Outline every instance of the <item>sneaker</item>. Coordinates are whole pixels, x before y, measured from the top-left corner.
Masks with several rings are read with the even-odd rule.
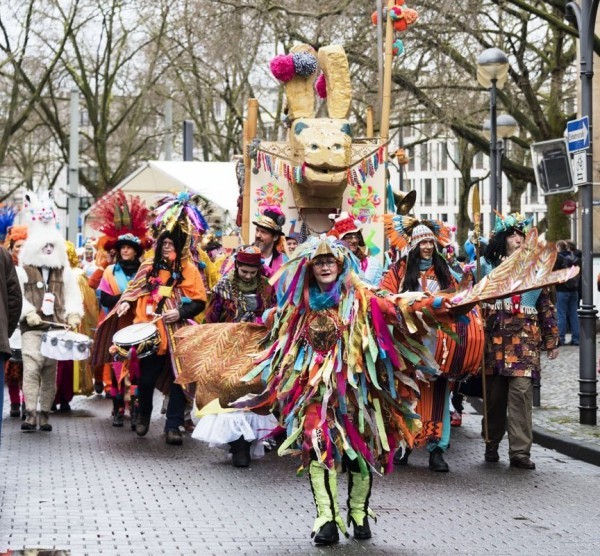
[[[451,413],[451,426],[456,427],[458,427],[462,425],[462,415],[455,411]]]

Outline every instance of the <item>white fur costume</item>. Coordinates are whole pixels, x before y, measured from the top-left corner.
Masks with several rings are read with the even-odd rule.
[[[47,276],[50,269],[62,270],[60,275],[63,286],[63,295],[64,321],[72,326],[78,325],[84,313],[81,295],[76,279],[68,263],[65,240],[57,228],[53,202],[48,192],[34,194],[30,191],[26,196],[25,211],[29,218],[29,234],[20,253],[17,271],[23,295],[23,305],[21,317],[23,330],[22,337],[22,348],[24,371],[23,388],[27,414],[27,418],[21,429],[25,431],[36,431],[36,412],[39,400],[40,409],[39,420],[40,430],[51,430],[48,420],[48,415],[56,393],[56,361],[43,356],[40,352],[42,337],[44,330],[40,322],[44,317],[28,297],[26,285],[28,278],[25,266],[38,268],[43,275]],[[42,251],[49,244],[54,247],[49,255]],[[37,288],[44,288],[44,282],[38,281]],[[56,315],[56,321],[61,319]]]

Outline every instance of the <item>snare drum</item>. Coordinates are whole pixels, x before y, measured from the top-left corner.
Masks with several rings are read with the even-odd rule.
[[[40,351],[43,356],[59,361],[84,360],[90,357],[90,351],[92,344],[92,340],[85,335],[68,330],[53,330],[45,332],[42,336],[41,348]]]
[[[131,348],[136,348],[137,358],[143,358],[156,352],[160,344],[160,338],[157,326],[152,323],[139,323],[125,327],[114,334],[113,339],[113,343],[117,350],[117,355],[123,359],[128,357]]]

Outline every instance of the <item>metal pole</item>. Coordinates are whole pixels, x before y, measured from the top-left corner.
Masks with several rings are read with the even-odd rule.
[[[497,208],[497,127],[496,100],[496,79],[491,79],[492,86],[490,90],[490,224],[489,233],[494,229],[495,219],[495,211]]]
[[[498,212],[502,214],[503,207],[502,184],[502,175],[503,161],[504,155],[506,148],[506,139],[501,139],[498,143],[497,155],[498,161],[497,165],[498,169],[497,176],[497,208]]]
[[[378,53],[377,57],[378,65],[378,116],[381,116],[382,109],[383,87],[383,73],[384,69],[383,64],[383,28],[384,24],[383,17],[383,0],[377,0],[377,45]]]
[[[399,182],[399,191],[404,191],[403,167],[403,165],[399,163],[398,162]],[[399,147],[402,148],[403,146],[403,129],[401,126],[399,129]]]
[[[69,177],[67,207],[68,218],[67,239],[77,245],[77,241],[79,213],[79,145],[79,91],[72,88],[70,100],[70,120],[69,165]]]
[[[184,120],[183,125],[183,161],[193,161],[193,121],[189,120]]]
[[[579,32],[580,48],[581,116],[588,116],[590,143],[586,151],[586,182],[579,187],[579,198],[581,210],[582,254],[582,304],[578,312],[580,324],[580,364],[579,372],[580,424],[597,425],[597,387],[595,329],[597,311],[593,304],[593,187],[593,97],[593,49],[595,24],[599,0],[580,0],[581,7],[575,2],[569,2],[566,7],[574,15]]]
[[[173,103],[172,99],[168,99],[165,103],[165,126],[164,151],[165,161],[172,161],[173,137]]]

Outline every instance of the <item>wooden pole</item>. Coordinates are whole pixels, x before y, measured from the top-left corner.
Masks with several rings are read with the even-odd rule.
[[[256,135],[257,131],[258,109],[258,100],[251,97],[248,101],[247,117],[244,123],[244,136],[243,140],[244,152],[243,154],[245,174],[243,197],[242,226],[241,233],[244,243],[249,243],[250,233],[250,212],[251,190],[251,171],[252,161],[249,155],[249,146]]]
[[[367,138],[374,138],[374,110],[372,106],[367,106],[366,113],[366,134]]]
[[[392,67],[393,53],[392,55],[394,34],[393,23],[389,15],[391,9],[394,5],[394,0],[388,0],[386,16],[385,47],[385,57],[384,76],[382,96],[382,106],[380,131],[381,141],[384,145],[388,142],[389,136],[389,125],[391,101]]]

